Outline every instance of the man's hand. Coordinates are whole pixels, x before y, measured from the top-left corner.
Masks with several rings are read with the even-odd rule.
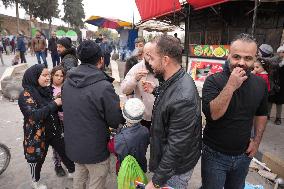
[[[136,81],[140,81],[142,77],[146,77],[148,73],[148,71],[144,69],[142,69],[138,71],[135,76]]]
[[[142,84],[144,91],[150,94],[152,94],[155,87],[156,87],[154,83],[149,81],[143,81],[142,79]]]
[[[153,184],[152,180],[146,185],[145,189],[156,189]]]
[[[251,139],[249,145],[248,150],[247,148],[246,152],[250,158],[254,157],[257,152],[259,147],[259,143],[258,143],[253,139]]]
[[[227,86],[233,90],[233,91],[237,90],[248,77],[246,75],[246,71],[239,67],[235,67],[237,68],[234,68],[230,76],[228,81]]]

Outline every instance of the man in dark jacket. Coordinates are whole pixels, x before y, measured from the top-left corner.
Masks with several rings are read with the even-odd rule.
[[[154,174],[151,182],[147,184],[146,189],[150,189],[159,188],[165,185],[175,188],[186,189],[194,168],[201,154],[201,112],[200,99],[194,82],[189,74],[181,67],[182,59],[182,48],[178,40],[172,36],[163,35],[154,39],[149,48],[149,52],[145,55],[149,57],[149,62],[154,71],[155,77],[159,78],[161,82],[159,87],[155,88],[154,93],[156,97],[153,110],[152,118],[150,150],[150,159],[149,168]],[[144,86],[145,91],[153,92],[153,88],[146,82]]]
[[[53,66],[54,68],[57,64],[58,66],[60,62],[60,58],[57,50],[57,44],[58,38],[56,37],[56,33],[54,32],[52,32],[52,36],[48,41],[48,50],[50,51],[53,64]]]
[[[76,49],[72,47],[72,42],[70,38],[66,37],[62,38],[57,40],[57,50],[61,57],[61,66],[63,66],[66,72],[70,70],[71,68],[79,66],[78,65],[78,60],[76,54]]]
[[[120,107],[120,102],[112,84],[101,69],[103,68],[103,55],[99,46],[94,41],[83,41],[77,49],[78,57],[81,61],[81,65],[76,68],[69,71],[69,76],[65,82],[63,87],[63,91],[64,127],[65,145],[67,156],[76,163],[74,182],[73,189],[79,189],[84,188],[89,178],[89,188],[94,189],[105,188],[106,178],[109,170],[110,156],[107,146],[109,138],[109,127],[117,128],[120,123],[124,121]]]
[[[112,50],[112,48],[107,38],[105,37],[107,36],[103,36],[103,39],[101,43],[100,42],[100,46],[102,50],[104,57],[104,61],[105,67],[108,67],[110,63],[110,59]]]
[[[24,41],[24,36],[21,34],[20,33],[17,39],[17,49],[20,53],[21,64],[22,63],[27,63],[25,56],[26,48],[25,39]]]

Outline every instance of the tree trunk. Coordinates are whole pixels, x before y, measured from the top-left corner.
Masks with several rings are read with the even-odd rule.
[[[30,13],[30,29],[31,39],[33,37],[32,34],[32,15]]]
[[[20,26],[19,21],[19,11],[18,7],[19,9],[18,5],[18,3],[19,5],[18,0],[15,1],[16,7],[16,11],[17,25],[17,33],[18,35],[20,31],[19,26],[20,28],[19,24]]]
[[[52,18],[50,18],[49,20],[48,18],[49,24],[49,38],[51,38],[52,28],[51,29]]]

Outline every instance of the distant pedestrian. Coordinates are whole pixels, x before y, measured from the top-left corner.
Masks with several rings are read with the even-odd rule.
[[[98,44],[99,44],[103,41],[103,37],[102,34],[98,34],[100,35],[96,38],[95,42]]]
[[[100,46],[102,50],[102,52],[104,56],[104,66],[107,68],[108,67],[110,63],[110,59],[112,50],[112,47],[108,40],[106,36],[103,36],[103,39],[101,43],[100,42]]]
[[[11,53],[14,53],[15,55],[16,51],[16,41],[14,35],[11,41],[10,40],[11,49]]]
[[[61,61],[60,65],[65,68],[65,72],[69,71],[70,69],[78,66],[78,59],[76,54],[76,50],[73,46],[72,48],[72,42],[70,38],[65,37],[57,40],[57,50],[59,54],[61,57]]]
[[[274,65],[271,74],[272,74],[271,83],[271,91],[269,97],[269,116],[271,116],[272,103],[276,103],[276,117],[274,123],[277,125],[281,125],[282,121],[281,120],[282,109],[284,102],[284,44],[277,49],[277,53],[274,57],[270,59],[272,63],[276,60],[276,66],[274,62]]]
[[[39,183],[41,170],[43,164],[50,144],[59,154],[64,164],[67,168],[69,173],[69,177],[72,177],[72,173],[76,170],[74,164],[65,154],[65,149],[64,140],[62,136],[62,130],[59,125],[58,110],[62,104],[61,97],[57,97],[54,101],[53,98],[51,88],[49,87],[50,83],[50,78],[48,70],[44,65],[36,64],[25,71],[23,78],[22,85],[24,90],[20,95],[18,103],[21,111],[24,117],[24,139],[23,144],[25,157],[30,167],[30,171],[32,175],[32,189],[47,189],[45,185]]]
[[[44,64],[46,68],[48,67],[46,59],[46,52],[45,54],[46,46],[46,40],[42,38],[41,32],[37,31],[36,33],[36,37],[32,39],[32,49],[36,56],[38,61],[38,64],[41,64],[41,59],[42,59]]]
[[[57,44],[58,38],[56,37],[56,33],[54,32],[52,32],[52,36],[48,41],[48,50],[50,51],[52,60],[53,66],[54,67],[60,64],[60,57],[57,50]]]
[[[4,67],[5,63],[4,65],[3,55],[3,51],[4,49],[1,42],[0,43],[0,56],[1,62]]]
[[[8,36],[5,38],[5,43],[6,55],[9,55],[11,50],[10,45],[10,40]]]
[[[26,50],[26,46],[24,36],[21,34],[19,34],[17,41],[17,51],[19,51],[20,55],[21,63],[27,63],[25,56]]]

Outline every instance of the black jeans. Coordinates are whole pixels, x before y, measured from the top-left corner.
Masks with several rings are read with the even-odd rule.
[[[20,55],[21,63],[27,63],[25,56],[25,52],[24,51],[20,51]]]
[[[59,155],[60,156],[63,163],[66,167],[67,168],[69,173],[73,173],[75,170],[75,164],[66,156],[65,149],[64,138],[59,136],[54,136],[46,141],[46,152],[43,158],[37,162],[33,163],[29,163],[31,170],[32,177],[33,181],[37,182],[40,178],[40,174],[42,166],[45,160],[46,155],[48,150],[49,145],[51,145]]]
[[[51,55],[53,66],[54,67],[60,64],[60,58],[58,53],[56,52],[52,52]]]

